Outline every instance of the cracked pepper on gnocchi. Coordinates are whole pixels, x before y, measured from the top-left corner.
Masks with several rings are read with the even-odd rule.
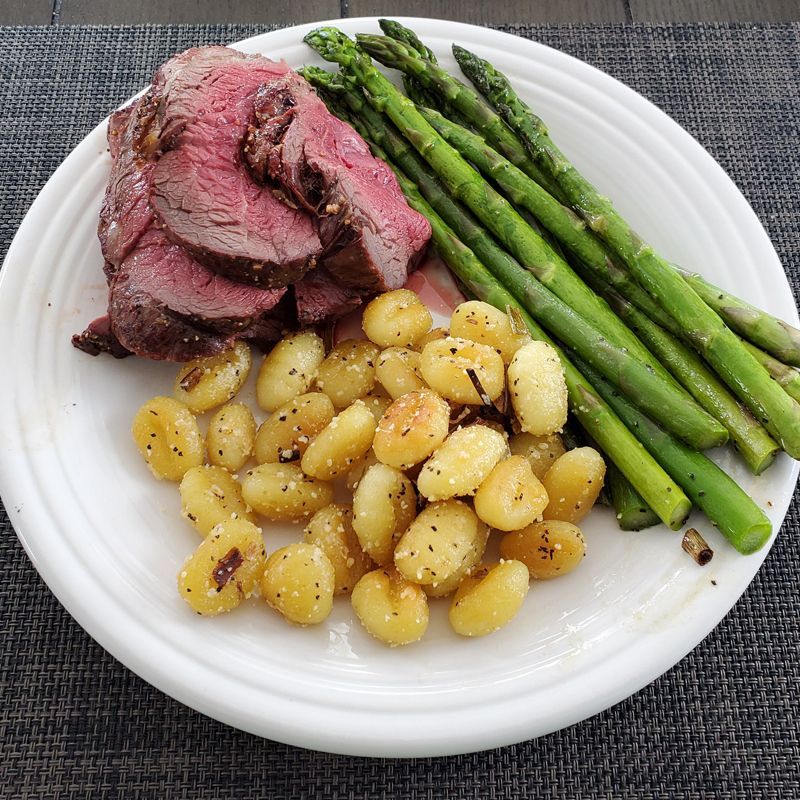
[[[453,311],[449,328],[434,328],[430,312],[414,292],[404,289],[381,294],[368,304],[362,317],[366,339],[345,339],[329,349],[313,329],[287,335],[260,363],[256,384],[257,412],[236,398],[250,371],[253,355],[243,341],[224,353],[185,364],[176,377],[173,397],[155,397],[144,404],[133,419],[132,437],[154,477],[179,483],[181,514],[203,539],[178,572],[178,593],[201,616],[230,612],[251,596],[295,625],[316,625],[328,617],[338,596],[349,596],[353,613],[372,636],[393,647],[421,640],[429,623],[429,602],[447,597],[449,625],[462,637],[480,637],[511,623],[527,596],[531,581],[552,579],[576,569],[585,555],[585,538],[577,525],[598,500],[606,473],[602,456],[590,446],[567,448],[561,433],[567,421],[567,391],[558,356],[550,345],[531,339],[514,318],[481,301],[464,302]],[[272,548],[261,521],[303,523],[297,543]],[[197,414],[212,412],[203,437]]]

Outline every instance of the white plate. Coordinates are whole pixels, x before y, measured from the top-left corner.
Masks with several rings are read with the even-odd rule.
[[[700,516],[693,520],[707,535],[717,555],[701,570],[680,550],[679,535],[661,527],[637,534],[618,532],[609,511],[594,512],[586,524],[590,555],[578,571],[557,581],[534,586],[521,614],[504,630],[484,640],[461,641],[447,628],[445,604],[437,604],[426,640],[406,649],[387,649],[372,641],[354,619],[347,602],[340,600],[330,620],[314,629],[294,629],[255,602],[225,618],[201,619],[192,613],[175,592],[175,572],[199,540],[179,517],[176,489],[151,480],[132,444],[128,426],[137,407],[152,394],[169,393],[175,367],[132,360],[91,359],[70,347],[70,336],[103,310],[106,294],[95,227],[109,165],[103,122],[67,158],[34,202],[9,251],[0,281],[0,341],[6,342],[2,365],[7,387],[0,398],[0,486],[11,521],[37,569],[64,606],[99,643],[132,670],[177,700],[231,725],[287,743],[350,754],[390,756],[433,756],[490,748],[545,734],[590,716],[627,697],[676,663],[715,627],[751,581],[768,550],[747,558],[737,555]],[[562,53],[514,36],[452,22],[411,19],[408,23],[436,50],[445,67],[456,69],[448,48],[453,40],[491,59],[543,115],[563,149],[609,194],[638,230],[666,255],[790,321],[798,320],[787,282],[764,230],[736,187],[700,145],[652,104],[610,77]],[[798,467],[785,456],[762,479],[753,479],[726,454],[725,465],[767,511],[777,529],[786,513]],[[309,25],[258,36],[237,46],[297,65],[319,61],[301,41]],[[333,22],[349,33],[378,30],[375,19],[350,19]],[[298,533],[265,530],[269,550]]]

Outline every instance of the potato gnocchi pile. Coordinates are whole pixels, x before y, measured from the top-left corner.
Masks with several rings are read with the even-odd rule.
[[[349,595],[354,611],[368,632],[389,646],[418,642],[428,627],[430,598],[450,597],[449,618],[453,631],[465,637],[483,636],[501,628],[517,614],[528,592],[530,579],[548,579],[570,572],[585,555],[585,540],[576,524],[589,512],[601,491],[606,467],[600,454],[588,446],[567,450],[560,435],[567,418],[567,394],[558,356],[548,344],[532,340],[508,315],[481,301],[464,302],[453,311],[449,329],[433,328],[431,314],[414,292],[402,289],[378,296],[364,309],[363,328],[367,340],[342,340],[326,354],[322,338],[310,329],[287,336],[262,360],[257,379],[257,405],[270,416],[258,427],[250,407],[234,400],[252,368],[249,346],[239,341],[230,352],[184,364],[176,379],[173,397],[154,397],[137,412],[131,432],[154,477],[179,482],[183,515],[204,539],[180,570],[177,589],[194,611],[207,616],[230,611],[252,596],[259,596],[292,623],[312,626],[328,617],[336,595]],[[301,541],[266,554],[260,520],[306,523]],[[499,531],[499,560],[483,563],[491,531]],[[213,410],[204,442],[196,415]]]

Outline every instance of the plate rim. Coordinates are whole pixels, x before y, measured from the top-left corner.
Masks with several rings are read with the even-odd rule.
[[[289,701],[282,709],[285,719],[254,720],[246,718],[197,690],[189,690],[181,681],[175,682],[147,660],[131,655],[124,637],[109,623],[102,625],[70,595],[68,583],[52,571],[52,565],[34,545],[35,538],[26,534],[27,527],[33,524],[27,515],[24,520],[16,508],[16,498],[26,497],[23,489],[10,473],[6,458],[0,454],[0,481],[10,521],[29,557],[47,585],[62,605],[90,636],[125,666],[168,695],[200,712],[238,728],[299,746],[351,755],[388,756],[426,756],[464,753],[512,743],[551,732],[586,719],[635,693],[675,665],[719,624],[757,574],[775,539],[776,529],[769,546],[752,558],[755,565],[753,576],[737,589],[730,605],[714,624],[695,640],[691,638],[676,659],[673,654],[659,660],[659,665],[646,671],[643,679],[618,691],[609,690],[597,692],[592,702],[586,702],[578,716],[573,714],[556,727],[536,730],[530,720],[496,725],[489,736],[484,733],[466,735],[458,728],[459,735],[451,746],[441,740],[393,741],[377,738],[374,730],[358,737],[343,738],[341,730],[309,733],[306,725],[296,723],[300,706]],[[710,168],[713,163],[716,180],[724,176],[735,194],[746,206],[773,252],[774,248],[761,222],[731,178],[694,137],[661,109],[635,90],[592,65],[547,45],[494,29],[433,18],[393,17],[413,27],[424,28],[427,24],[446,25],[456,40],[459,30],[481,31],[487,36],[509,40],[519,48],[542,48],[601,76],[612,85],[667,121],[673,133],[680,133],[686,146]],[[4,285],[9,282],[7,264],[13,264],[26,232],[26,221],[36,213],[39,200],[59,179],[73,155],[83,148],[91,148],[99,130],[104,130],[107,121],[101,121],[68,155],[46,183],[26,214],[9,248],[0,277],[0,308],[5,301]],[[322,25],[334,25],[348,29],[357,25],[374,25],[378,17],[371,16],[313,22],[262,33],[230,44],[234,47],[266,47],[258,42],[294,33],[300,38],[303,32]],[[12,403],[0,400],[0,419],[7,416]],[[784,284],[780,288],[791,291],[785,271],[781,269]],[[799,467],[796,461],[792,466],[792,482],[796,481]],[[474,723],[474,709],[470,709],[466,717]],[[789,499],[781,515],[785,518],[791,497],[788,491]],[[450,714],[451,720],[465,715]],[[793,321],[799,321],[795,307]]]

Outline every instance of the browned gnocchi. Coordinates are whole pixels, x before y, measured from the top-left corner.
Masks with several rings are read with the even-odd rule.
[[[196,418],[185,404],[168,397],[155,397],[145,403],[136,413],[132,426],[132,436],[151,473],[159,480],[180,481],[188,469],[202,465],[205,449]]]
[[[487,345],[452,337],[430,341],[422,351],[420,357],[420,372],[427,385],[444,398],[458,403],[479,405],[485,402],[475,385],[476,379],[489,401],[496,401],[503,392],[505,385],[505,370],[503,360],[497,351]]]
[[[414,520],[400,539],[394,553],[395,566],[404,577],[421,585],[434,585],[446,581],[461,570],[472,554],[479,550],[486,537],[486,527],[467,504],[458,500],[448,500],[429,504]]]
[[[315,513],[304,530],[304,542],[319,546],[328,558],[334,570],[334,594],[349,594],[359,579],[374,566],[373,562],[361,548],[359,540],[353,528],[352,521],[353,517],[352,506],[347,504],[331,504]]]
[[[373,448],[378,459],[383,463],[399,469],[406,469],[412,467],[426,459],[446,438],[449,430],[450,408],[447,402],[430,390],[422,390],[408,393],[394,401],[387,409],[377,426],[373,443]]]
[[[289,334],[262,360],[255,383],[256,405],[269,414],[259,428],[248,404],[231,399],[241,391],[251,367],[251,351],[243,341],[218,356],[186,363],[178,372],[173,397],[153,397],[133,419],[133,437],[154,476],[178,482],[182,515],[205,538],[178,575],[178,591],[196,613],[210,615],[230,611],[254,594],[290,622],[301,626],[318,624],[328,618],[336,595],[351,595],[352,610],[369,634],[391,646],[410,644],[423,636],[429,624],[429,599],[449,597],[449,621],[454,631],[464,637],[484,636],[504,626],[516,615],[528,592],[529,578],[548,579],[571,572],[585,556],[584,537],[575,524],[591,509],[602,487],[606,467],[600,454],[588,447],[567,452],[559,432],[567,419],[566,385],[556,350],[531,338],[506,312],[480,301],[464,302],[453,311],[448,328],[432,328],[432,316],[414,292],[402,288],[376,297],[365,308],[362,325],[368,339],[344,339],[326,353],[324,341],[312,329]],[[266,556],[259,520],[305,524],[299,540]],[[492,528],[502,532],[499,563],[482,564]],[[204,441],[194,414],[213,411]],[[252,456],[258,465],[238,476]]]
[[[509,440],[509,445],[512,455],[523,455],[530,464],[534,474],[541,480],[549,469],[558,458],[566,452],[566,448],[560,435],[556,433],[539,435],[522,432],[512,436]]]
[[[452,432],[427,461],[419,474],[417,481],[418,491],[429,500],[441,500],[453,497],[473,495],[498,462],[508,454],[508,446],[505,436],[493,428],[479,423]]]
[[[384,348],[394,346],[411,347],[431,329],[432,318],[429,310],[421,301],[415,292],[405,289],[398,289],[380,295],[371,301],[364,310],[362,325],[364,331],[370,340]]]
[[[419,585],[407,580],[393,566],[370,571],[360,579],[353,591],[351,600],[354,611],[367,631],[376,638],[391,646],[411,644],[422,638],[428,626],[429,612],[427,597]]]
[[[312,439],[331,422],[335,413],[333,405],[329,397],[321,392],[312,392],[299,395],[278,408],[259,428],[254,443],[254,454],[258,463],[283,463],[298,460],[305,452]]]
[[[178,591],[193,610],[199,614],[211,616],[230,611],[252,595],[258,586],[259,578],[264,568],[265,552],[261,529],[245,519],[239,518],[224,521],[214,527],[192,555],[187,559],[178,575]]]
[[[485,302],[475,300],[460,304],[453,312],[450,323],[450,335],[456,337],[487,345],[497,351],[501,356],[505,364],[509,364],[517,350],[531,340],[530,335],[526,333],[515,333],[512,328],[510,319],[506,313]]]
[[[531,341],[516,351],[508,368],[508,385],[511,402],[522,430],[535,435],[551,434],[560,431],[566,422],[568,409],[566,384],[560,359],[555,349],[545,342]]]
[[[328,396],[337,410],[344,409],[370,392],[375,384],[376,374],[376,364],[380,351],[378,347],[371,342],[363,340],[347,339],[337,344],[319,366],[315,384],[317,389]]]
[[[221,467],[204,465],[192,468],[185,473],[179,487],[181,502],[182,516],[190,522],[202,536],[207,536],[215,526],[230,519],[240,518],[255,523],[251,510],[244,501],[240,484],[228,471]]]
[[[289,336],[278,342],[264,359],[259,370],[256,389],[258,405],[265,411],[272,412],[295,397],[308,391],[325,356],[324,342],[314,331],[303,331]]]
[[[589,447],[579,447],[564,453],[550,468],[542,480],[550,500],[543,513],[545,519],[577,523],[592,509],[603,487],[606,468],[603,458],[597,451]]]
[[[382,351],[377,361],[376,376],[386,393],[394,400],[410,392],[427,388],[419,370],[420,356],[418,352],[402,347],[391,347]]]
[[[492,527],[504,531],[518,530],[530,524],[540,516],[548,503],[548,495],[540,480],[535,476],[527,459],[523,456],[511,456],[498,463],[480,485],[474,497],[474,508],[479,518]]]
[[[174,395],[177,400],[183,403],[196,413],[201,413],[219,406],[231,399],[238,393],[248,376],[252,363],[252,357],[250,349],[246,343],[238,340],[232,348],[217,355],[196,359],[185,364],[180,370],[175,380]]]
[[[395,545],[398,539],[413,521],[417,511],[417,496],[412,482],[399,470],[381,463],[376,463],[366,469],[353,494],[353,526],[363,550],[379,565],[391,563]]]
[[[534,523],[520,530],[507,533],[500,542],[500,552],[503,558],[519,560],[527,566],[532,578],[539,579],[547,579],[566,574],[576,568],[585,556],[586,546],[582,531],[572,523],[558,520],[548,520]]]
[[[256,425],[251,410],[243,403],[228,403],[218,410],[211,418],[206,439],[209,462],[213,465],[225,468],[231,472],[241,469],[253,453],[256,430]]]
[[[450,624],[457,634],[467,637],[479,637],[495,632],[510,622],[520,609],[529,589],[529,571],[523,562],[515,560],[507,560],[477,571],[462,580],[452,599],[449,611]]]
[[[372,445],[376,427],[375,419],[365,404],[358,400],[338,414],[311,442],[302,457],[301,463],[302,469],[306,474],[321,480],[330,480],[347,472],[355,461],[365,455]]]
[[[305,474],[297,463],[264,463],[247,472],[242,483],[242,494],[246,503],[258,513],[273,521],[301,521],[333,501],[333,488],[331,484]]]
[[[269,605],[283,615],[287,621],[301,625],[319,624],[331,613],[335,585],[335,572],[331,562],[320,547],[306,543],[295,543],[279,549],[269,556],[260,579],[261,594]]]

